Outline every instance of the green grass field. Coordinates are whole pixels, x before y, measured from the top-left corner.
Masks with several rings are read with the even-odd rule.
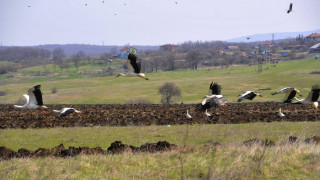
[[[152,154],[148,153],[131,154],[79,156],[67,159],[50,157],[38,158],[12,159],[8,161],[0,161],[0,177],[7,179],[135,179],[179,179],[182,175],[187,179],[202,179],[208,177],[212,179],[268,179],[272,178],[279,179],[319,179],[320,167],[320,156],[319,145],[309,145],[302,143],[304,139],[319,134],[320,122],[275,122],[268,123],[191,125],[132,127],[88,127],[41,129],[12,129],[0,130],[0,144],[16,150],[23,147],[32,150],[42,147],[47,148],[52,148],[62,143],[67,147],[72,146],[78,147],[83,146],[95,147],[99,146],[105,149],[114,141],[119,140],[126,144],[138,146],[147,142],[155,142],[163,140],[179,145],[179,149],[168,152]],[[253,138],[270,139],[277,142],[277,146],[265,148],[255,145],[251,147],[243,146],[242,142]],[[281,145],[281,142],[286,141],[290,135],[299,137],[301,143],[292,145],[286,144]],[[217,147],[213,146],[214,141],[222,144]]]
[[[320,74],[310,74],[310,72],[319,70],[320,66],[320,61],[312,59],[305,60],[281,62],[274,67],[271,65],[264,65],[262,73],[257,73],[258,66],[239,66],[223,68],[200,69],[196,71],[190,70],[181,70],[169,72],[160,72],[146,74],[150,79],[148,82],[140,78],[132,77],[121,77],[117,78],[111,77],[95,77],[91,78],[83,77],[76,73],[66,73],[64,77],[51,78],[46,76],[34,77],[22,77],[15,76],[10,84],[3,83],[0,91],[5,91],[8,95],[0,97],[0,103],[14,103],[26,93],[27,89],[37,84],[41,84],[44,98],[44,103],[49,104],[95,104],[97,103],[102,104],[123,103],[130,99],[145,99],[159,104],[161,96],[158,92],[158,88],[166,82],[173,82],[181,88],[182,92],[182,99],[177,102],[192,103],[197,103],[201,101],[201,97],[208,93],[208,87],[211,81],[217,82],[223,86],[222,94],[231,102],[235,102],[237,98],[236,96],[248,90],[257,90],[260,88],[271,88],[273,92],[284,87],[294,87],[300,90],[304,97],[308,94],[312,85],[319,83]],[[262,91],[263,98],[258,98],[254,101],[280,101],[283,96],[271,96],[269,91]],[[50,93],[52,88],[57,88],[58,92],[55,94]],[[16,82],[15,80],[20,78],[20,80]]]

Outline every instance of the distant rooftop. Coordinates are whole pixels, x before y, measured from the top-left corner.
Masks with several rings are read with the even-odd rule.
[[[313,34],[306,36],[309,38],[320,38],[320,34],[316,33],[311,33]]]
[[[263,45],[271,45],[273,43],[269,41],[267,41],[260,44]]]

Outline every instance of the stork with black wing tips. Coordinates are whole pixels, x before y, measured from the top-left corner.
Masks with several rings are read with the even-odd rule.
[[[115,77],[124,76],[129,77],[133,77],[137,76],[146,80],[149,80],[149,78],[145,77],[145,74],[140,72],[141,68],[141,62],[139,61],[137,62],[138,59],[136,55],[132,53],[129,53],[127,62],[128,72],[126,74],[120,73]]]

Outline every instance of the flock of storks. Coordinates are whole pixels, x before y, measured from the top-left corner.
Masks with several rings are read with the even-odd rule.
[[[317,84],[313,85],[309,94],[305,99],[299,99],[295,97],[297,94],[301,96],[300,91],[292,87],[287,87],[273,93],[270,93],[273,95],[285,93],[286,94],[283,103],[292,104],[311,104],[314,108],[318,109],[318,100],[320,92],[320,86]],[[215,107],[226,106],[227,100],[221,93],[222,87],[217,83],[212,82],[209,87],[209,95],[205,95],[204,99],[200,105],[198,105],[199,109],[205,112],[205,115],[209,117],[212,115],[208,113],[208,109]],[[47,113],[47,107],[43,105],[42,95],[41,88],[40,90],[41,85],[36,85],[28,90],[27,94],[24,94],[25,99],[26,97],[27,103],[22,106],[18,105],[14,105],[14,108],[23,109],[36,109],[40,110],[45,113]],[[129,71],[126,74],[120,73],[115,77],[124,76],[136,76],[148,80],[144,73],[140,73],[141,67],[141,62],[134,53],[129,53],[127,62],[127,66]],[[260,94],[254,91],[247,91],[244,93],[239,95],[238,102],[245,100],[253,100],[257,96],[263,97]],[[67,115],[71,113],[82,113],[74,108],[64,108],[60,110],[53,110],[53,112],[59,113],[59,116],[62,117]],[[186,116],[189,120],[192,118],[187,110]],[[281,109],[279,109],[279,114],[281,117]],[[271,90],[270,88],[266,90]]]
[[[270,93],[273,95],[280,94],[284,93],[285,95],[283,102],[285,104],[310,104],[316,109],[318,109],[318,105],[319,105],[318,101],[320,93],[320,86],[317,84],[311,87],[311,90],[308,95],[305,99],[299,99],[295,97],[296,95],[297,94],[301,96],[300,91],[295,88],[291,87],[287,87],[273,93]],[[207,110],[213,107],[218,107],[223,106],[227,103],[227,99],[222,95],[221,96],[221,91],[222,87],[217,83],[212,82],[209,87],[209,95],[205,95],[204,99],[201,104],[201,110],[205,111],[205,115],[211,118],[211,114],[208,113]],[[237,101],[238,103],[244,100],[252,100],[257,96],[263,97],[260,94],[254,91],[247,91],[244,93],[237,96],[239,97]],[[279,110],[279,114],[280,118],[285,116],[281,111],[281,107]],[[188,110],[186,115],[187,119],[191,119],[192,118],[189,113]],[[266,90],[270,90],[272,89],[268,89]]]

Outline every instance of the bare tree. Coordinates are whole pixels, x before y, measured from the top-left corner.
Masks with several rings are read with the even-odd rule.
[[[190,50],[187,54],[186,58],[188,61],[190,65],[190,68],[193,69],[197,70],[200,59],[199,56],[200,58],[200,50],[196,49],[191,49],[193,50]]]
[[[110,53],[113,55],[116,55],[118,52],[118,50],[116,46],[115,46],[110,49]]]
[[[177,99],[181,98],[181,92],[180,88],[173,83],[169,82],[166,82],[164,85],[159,88],[159,92],[162,96],[161,101],[161,103],[166,104],[167,104],[171,103],[173,99]]]
[[[159,57],[155,57],[152,62],[153,62],[153,67],[155,68],[155,72],[157,72],[159,68],[159,66],[160,62],[159,64],[160,58]]]
[[[61,48],[57,48],[55,49],[54,49],[52,53],[53,55],[53,60],[55,65],[59,65],[62,71],[63,65],[63,59],[65,56],[64,50]]]
[[[174,53],[168,53],[166,57],[167,59],[166,60],[169,67],[168,70],[170,71],[174,71],[175,69],[175,57]]]

